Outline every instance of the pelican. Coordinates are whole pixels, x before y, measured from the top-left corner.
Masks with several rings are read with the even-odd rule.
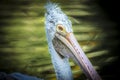
[[[53,66],[54,66],[55,72],[56,72],[57,80],[73,80],[72,72],[70,66],[69,62],[69,58],[72,58],[80,67],[86,76],[89,80],[102,80],[98,73],[96,71],[87,57],[81,48],[79,44],[74,36],[73,32],[72,27],[71,21],[68,19],[67,15],[62,12],[60,7],[56,4],[51,2],[48,2],[45,7],[46,8],[45,19],[45,27],[46,33],[48,44],[49,49]]]

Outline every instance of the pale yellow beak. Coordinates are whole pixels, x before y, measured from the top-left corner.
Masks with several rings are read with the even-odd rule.
[[[55,35],[63,44],[64,42],[64,45],[68,46],[66,47],[70,49],[69,50],[72,52],[67,54],[69,55],[68,56],[72,58],[76,61],[83,71],[87,77],[91,80],[101,80],[100,76],[98,74],[93,67],[91,63],[81,48],[79,44],[74,36],[72,32],[71,33],[67,33],[67,35],[65,36],[63,36],[57,33]],[[63,52],[62,54],[64,54]],[[65,55],[67,55],[66,53]]]

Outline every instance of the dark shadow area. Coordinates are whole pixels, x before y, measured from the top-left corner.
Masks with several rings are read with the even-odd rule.
[[[103,26],[103,31],[107,33],[105,34],[108,34],[108,36],[106,36],[104,41],[103,42],[104,45],[102,46],[105,46],[110,52],[112,56],[117,56],[118,58],[113,62],[108,65],[103,67],[101,70],[101,75],[103,75],[104,80],[111,80],[120,79],[119,77],[120,69],[119,70],[120,66],[120,59],[119,48],[120,44],[120,40],[119,36],[120,38],[119,30],[120,32],[119,23],[120,16],[118,10],[119,12],[118,1],[107,0],[103,1],[104,0],[98,0],[97,4],[99,5],[106,15],[109,20],[115,24],[113,27],[109,28],[110,27],[104,28]]]
[[[119,16],[120,16],[118,12],[119,11],[118,6],[118,1],[107,0],[103,1],[105,0],[91,0],[87,2],[84,2],[84,4],[91,6],[92,6],[92,2],[97,5],[98,5],[98,6],[102,12],[103,15],[104,13],[104,16],[100,16],[102,15],[98,13],[100,12],[98,12],[97,16],[84,16],[80,17],[79,15],[79,17],[75,16],[74,17],[78,18],[84,21],[93,22],[95,22],[100,29],[102,29],[103,33],[105,33],[106,34],[101,41],[101,44],[95,48],[88,51],[87,53],[90,53],[100,51],[105,49],[109,51],[108,54],[102,56],[94,57],[94,60],[99,60],[100,60],[100,65],[99,62],[99,61],[98,61],[97,66],[98,64],[101,67],[99,71],[98,71],[100,74],[103,80],[111,80],[120,79],[119,77],[120,69],[119,70],[120,66],[120,58],[119,49],[120,43],[119,24]],[[116,59],[114,61],[106,63],[106,65],[104,65],[104,61],[108,58],[110,57],[116,57]],[[92,11],[91,9],[90,11]],[[103,61],[103,65],[102,63]]]

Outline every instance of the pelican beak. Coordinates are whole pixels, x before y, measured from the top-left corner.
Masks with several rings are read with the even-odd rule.
[[[82,64],[80,65],[85,67],[84,60],[83,61],[84,57],[87,58],[83,51],[79,45],[79,44],[76,39],[73,33],[67,33],[67,35],[66,36],[62,36],[62,35],[56,33],[56,35],[55,35],[60,41],[64,43],[64,45],[66,45],[68,49],[69,47],[69,50],[73,53],[69,54],[68,52],[68,56],[72,58],[74,58],[75,62],[76,60],[78,64],[79,62],[79,65]],[[67,55],[66,53],[65,55]],[[64,54],[64,53],[63,52],[63,54]]]
[[[72,52],[71,53],[70,57],[74,59],[78,64],[86,75],[90,80],[101,80],[101,79],[93,67],[91,63],[81,48],[74,35],[71,31],[69,34],[68,32],[66,36],[62,36],[62,35],[56,33],[55,36],[62,42],[68,47],[66,48],[70,48],[68,49]]]

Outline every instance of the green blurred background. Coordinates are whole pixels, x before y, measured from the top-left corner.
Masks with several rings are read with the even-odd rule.
[[[46,39],[44,24],[45,18],[44,16],[45,12],[44,5],[46,4],[46,0],[1,0],[0,3],[0,71],[6,72],[7,73],[18,72],[41,78],[43,78],[46,80],[56,80],[56,78],[54,70],[51,62],[51,58],[48,51],[48,47]],[[117,73],[119,70],[119,68],[117,64],[119,57],[116,50],[118,49],[119,43],[119,39],[117,38],[118,34],[118,31],[116,27],[116,23],[110,20],[103,10],[101,8],[94,0],[50,0],[53,2],[59,3],[59,4],[63,11],[65,13],[68,15],[70,20],[72,21],[74,33],[77,39],[88,57],[93,64],[95,68],[104,80],[112,80],[118,77]],[[74,78],[76,80],[85,80],[85,76],[82,72],[80,68],[71,60],[70,59],[70,64],[73,72]]]

